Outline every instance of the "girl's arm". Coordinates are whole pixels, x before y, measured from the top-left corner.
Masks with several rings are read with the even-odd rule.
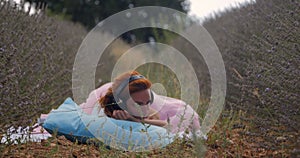
[[[167,125],[168,123],[166,121],[160,120],[149,119],[145,118],[147,119],[143,119],[138,122],[141,122],[149,124],[163,127]]]
[[[140,120],[145,123],[154,125],[163,127],[167,125],[168,124],[167,121],[160,120],[160,116],[158,112],[159,111],[154,110],[156,109],[150,108],[150,117],[149,115],[146,119]]]
[[[122,110],[114,110],[113,113],[113,118],[124,120],[134,121],[135,122],[141,122],[153,125],[160,126],[162,127],[167,125],[168,124],[167,122],[162,120],[149,118],[150,117],[143,119],[139,119],[132,116],[126,111]]]
[[[150,116],[149,114],[148,119],[159,120],[160,120],[160,116],[158,112],[159,111],[154,110],[156,109],[150,108]]]

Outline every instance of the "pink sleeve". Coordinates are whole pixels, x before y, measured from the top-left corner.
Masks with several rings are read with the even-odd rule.
[[[169,97],[158,95],[154,93],[154,101],[152,105],[151,106],[159,112],[161,121],[162,120],[168,120],[169,118],[170,124],[171,126],[172,124],[172,132],[180,132],[185,130],[186,129],[199,130],[200,128],[199,116],[197,113],[192,107],[181,100]]]
[[[110,82],[111,83],[107,83],[96,89],[91,92],[88,97],[85,103],[80,104],[79,106],[82,108],[85,113],[90,114],[91,114],[94,108],[94,107],[98,101],[102,96],[106,94],[107,90],[111,87],[112,83]]]

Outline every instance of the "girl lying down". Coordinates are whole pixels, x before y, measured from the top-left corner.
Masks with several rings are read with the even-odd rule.
[[[183,132],[187,130],[200,133],[199,115],[192,109],[192,107],[181,100],[155,94],[151,89],[151,82],[136,71],[132,71],[123,74],[118,77],[112,82],[106,84],[91,92],[86,102],[80,105],[85,113],[91,114],[97,102],[99,103],[107,116],[112,118],[137,122],[141,122],[168,128],[174,133]]]

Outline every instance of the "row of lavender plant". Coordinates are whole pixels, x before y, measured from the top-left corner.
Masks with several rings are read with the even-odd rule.
[[[71,73],[75,55],[80,44],[86,33],[85,29],[81,26],[47,17],[41,13],[39,14],[29,15],[23,11],[13,7],[6,1],[0,1],[0,70],[1,68],[0,77],[0,118],[1,120],[0,125],[1,133],[5,132],[8,127],[15,126],[26,126],[34,123],[41,113],[48,113],[52,108],[56,107],[62,102],[64,98],[71,95]]]
[[[256,0],[256,3],[244,6],[239,9],[228,11],[211,19],[206,20],[204,25],[212,35],[221,51],[226,65],[228,76],[228,89],[226,106],[246,110],[257,118],[257,122],[261,129],[266,131],[268,127],[264,125],[282,125],[286,127],[288,131],[297,131],[300,127],[300,113],[299,109],[300,97],[300,87],[299,83],[300,69],[300,50],[299,46],[300,40],[300,1],[292,0],[283,1],[279,0]]]

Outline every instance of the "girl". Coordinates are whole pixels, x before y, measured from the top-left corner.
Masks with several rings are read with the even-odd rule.
[[[181,100],[156,94],[151,91],[151,82],[137,72],[135,71],[125,73],[116,78],[113,82],[107,83],[91,92],[85,103],[80,104],[80,106],[86,114],[92,114],[97,101],[106,115],[116,119],[133,121],[138,122],[142,122],[153,125],[161,126],[171,130],[172,133],[186,132],[186,130],[191,131],[201,132],[200,129],[199,117],[192,107]]]
[[[150,89],[151,85],[151,82],[136,71],[132,71],[134,72],[129,72],[124,74],[120,76],[115,79],[112,85],[107,91],[105,95],[100,98],[99,102],[104,111],[107,116],[117,119],[126,120],[145,123],[160,126],[166,126],[168,121],[161,120],[159,114],[155,109],[151,108],[150,104],[153,102],[153,93]]]

